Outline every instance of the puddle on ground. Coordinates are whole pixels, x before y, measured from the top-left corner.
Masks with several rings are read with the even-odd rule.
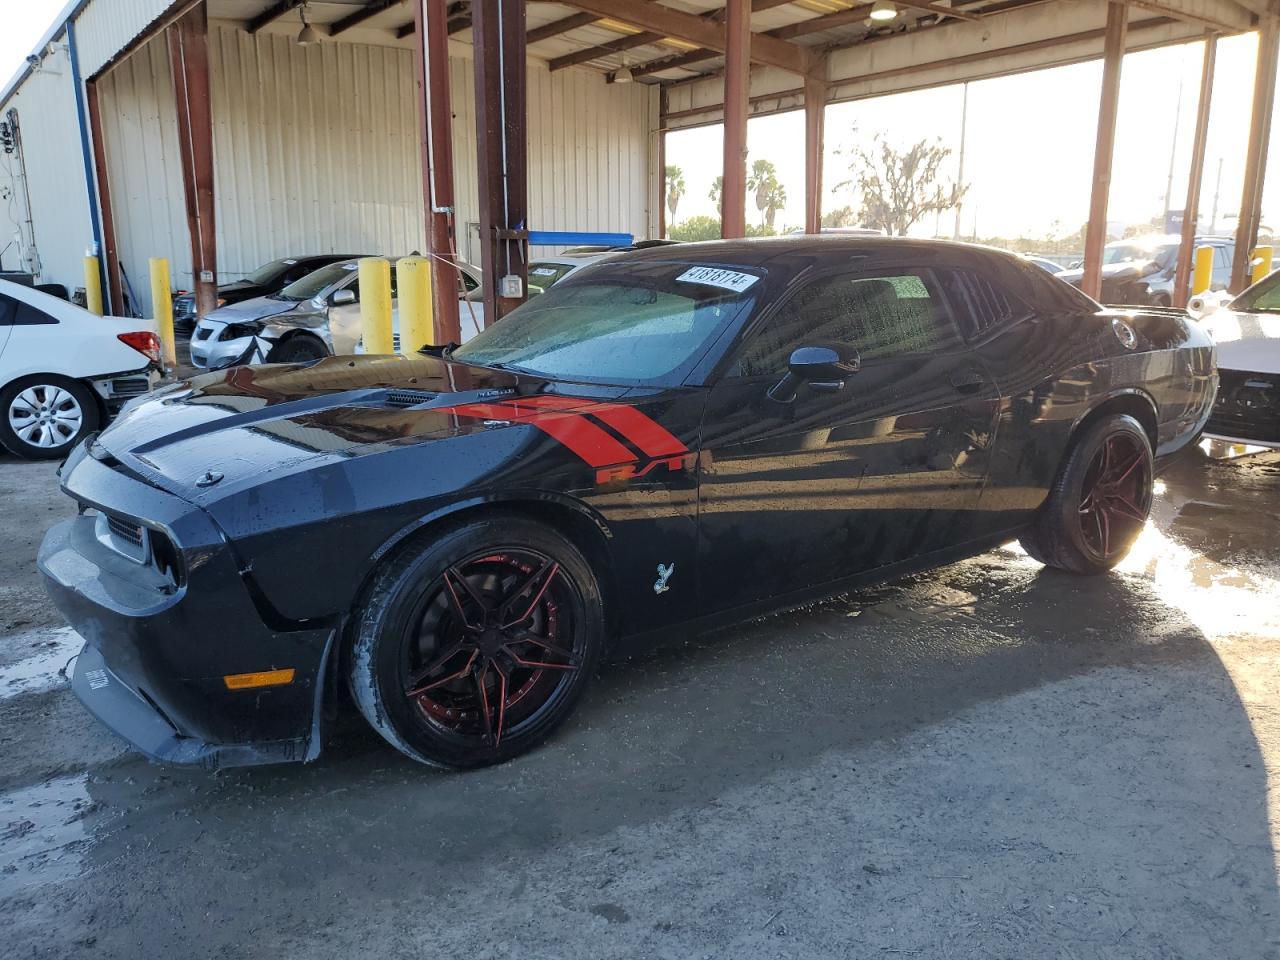
[[[0,667],[0,700],[9,699],[21,694],[40,692],[69,682],[58,673],[83,646],[83,639],[70,627],[53,627],[0,638],[0,648],[16,652],[23,658]]]
[[[88,794],[88,775],[79,774],[0,794],[0,899],[31,886],[68,879],[80,873],[82,857],[92,843],[83,820],[97,806]]]

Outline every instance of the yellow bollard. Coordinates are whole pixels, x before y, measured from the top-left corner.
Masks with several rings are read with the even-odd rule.
[[[411,354],[434,341],[431,268],[429,259],[421,257],[403,257],[397,261],[397,298],[400,340],[400,353]]]
[[[1194,263],[1191,295],[1197,295],[1207,291],[1211,288],[1215,248],[1207,246],[1201,246],[1194,251]]]
[[[173,322],[171,285],[169,263],[166,258],[149,258],[153,310],[157,323],[161,347],[162,364],[167,372],[176,369],[176,349]]]
[[[365,354],[390,354],[394,352],[390,274],[390,264],[385,258],[369,257],[360,259],[358,264],[363,348]]]
[[[1251,282],[1256,283],[1268,276],[1272,271],[1271,265],[1274,257],[1274,251],[1272,246],[1259,246],[1254,249],[1251,261]]]
[[[98,256],[86,255],[84,259],[84,273],[86,300],[86,309],[98,316],[104,316],[104,307]]]

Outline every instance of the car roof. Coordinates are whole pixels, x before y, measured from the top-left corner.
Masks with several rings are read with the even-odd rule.
[[[882,256],[890,252],[916,254],[924,258],[946,251],[964,255],[1018,259],[1017,255],[998,248],[976,244],[946,240],[923,239],[902,237],[808,234],[776,237],[703,241],[626,252],[625,257],[609,258],[614,262],[635,262],[643,260],[701,261],[752,266],[760,266],[777,257],[787,255],[815,255]]]

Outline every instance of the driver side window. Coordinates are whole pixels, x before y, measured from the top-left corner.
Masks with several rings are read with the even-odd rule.
[[[854,345],[863,361],[910,353],[929,352],[958,345],[959,340],[932,275],[925,271],[900,270],[878,275],[847,274],[818,278],[794,295],[770,321],[744,345],[733,375],[748,377],[785,374],[792,351],[802,345],[834,341]]]

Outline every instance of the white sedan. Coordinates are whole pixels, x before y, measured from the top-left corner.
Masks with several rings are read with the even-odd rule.
[[[0,280],[0,444],[14,455],[37,459],[61,458],[131,398],[149,391],[158,379],[160,346],[154,321],[99,317],[75,305],[20,284]]]

